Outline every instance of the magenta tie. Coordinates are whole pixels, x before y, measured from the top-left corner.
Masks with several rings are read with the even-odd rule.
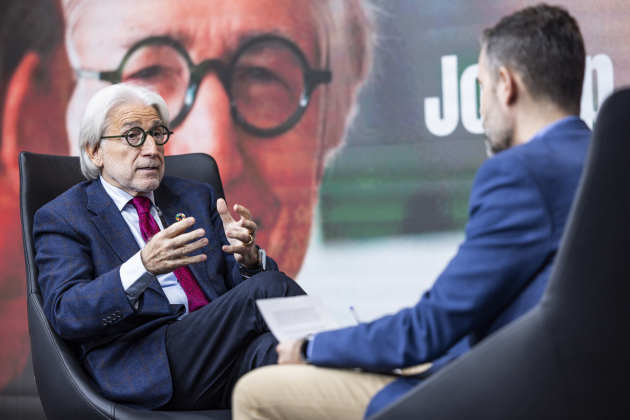
[[[173,271],[184,291],[187,297],[189,305],[189,313],[193,312],[209,303],[209,301],[203,292],[190,270],[187,266],[182,266]],[[159,227],[150,212],[151,202],[149,198],[140,196],[134,198],[128,202],[136,209],[138,214],[140,231],[145,243],[149,241],[154,235],[160,232]]]

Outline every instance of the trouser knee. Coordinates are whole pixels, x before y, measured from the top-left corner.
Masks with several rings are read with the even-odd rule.
[[[258,299],[293,296],[303,295],[306,294],[302,288],[292,279],[281,272],[275,271],[267,271],[256,274],[242,284],[246,286],[247,290]]]

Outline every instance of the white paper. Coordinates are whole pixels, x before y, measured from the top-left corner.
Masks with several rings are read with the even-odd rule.
[[[304,337],[309,334],[313,334],[319,332],[338,328],[338,324],[333,319],[323,305],[321,298],[318,296],[312,296],[305,295],[301,296],[279,298],[261,299],[256,300],[258,307],[270,330],[275,337],[280,342],[299,339]]]

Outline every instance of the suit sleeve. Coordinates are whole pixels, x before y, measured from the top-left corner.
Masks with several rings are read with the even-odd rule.
[[[64,339],[85,342],[109,334],[126,332],[121,321],[135,313],[122,285],[118,267],[94,279],[94,270],[93,256],[87,241],[78,234],[66,219],[53,208],[44,207],[35,214],[34,229],[34,236],[36,252],[36,262],[39,269],[39,282],[43,297],[45,314],[55,331]]]
[[[511,154],[505,159],[500,154],[484,163],[478,172],[472,188],[465,242],[432,287],[415,306],[372,322],[353,327],[318,334],[313,343],[312,360],[315,365],[339,367],[358,367],[368,369],[391,369],[429,362],[439,357],[466,335],[489,322],[519,293],[545,262],[552,248],[552,223],[539,187],[527,168]]]

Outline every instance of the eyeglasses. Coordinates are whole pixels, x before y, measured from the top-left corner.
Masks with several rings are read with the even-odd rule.
[[[100,139],[119,138],[125,138],[128,144],[133,147],[141,147],[144,143],[149,133],[152,136],[156,145],[160,146],[166,143],[173,132],[170,132],[167,127],[160,125],[148,131],[145,131],[139,127],[130,128],[125,135],[113,136],[104,136]]]
[[[230,100],[231,115],[235,123],[251,134],[261,137],[271,137],[284,133],[295,125],[305,112],[316,85],[328,83],[332,80],[332,72],[328,70],[314,70],[310,67],[304,54],[293,42],[277,35],[263,35],[245,42],[235,53],[228,65],[217,59],[210,59],[194,65],[183,45],[171,38],[162,36],[146,38],[132,46],[123,59],[117,70],[102,72],[75,70],[78,77],[94,77],[114,84],[128,80],[154,86],[165,100],[171,114],[175,116],[171,124],[173,128],[181,124],[192,108],[201,82],[208,73],[215,70]]]

